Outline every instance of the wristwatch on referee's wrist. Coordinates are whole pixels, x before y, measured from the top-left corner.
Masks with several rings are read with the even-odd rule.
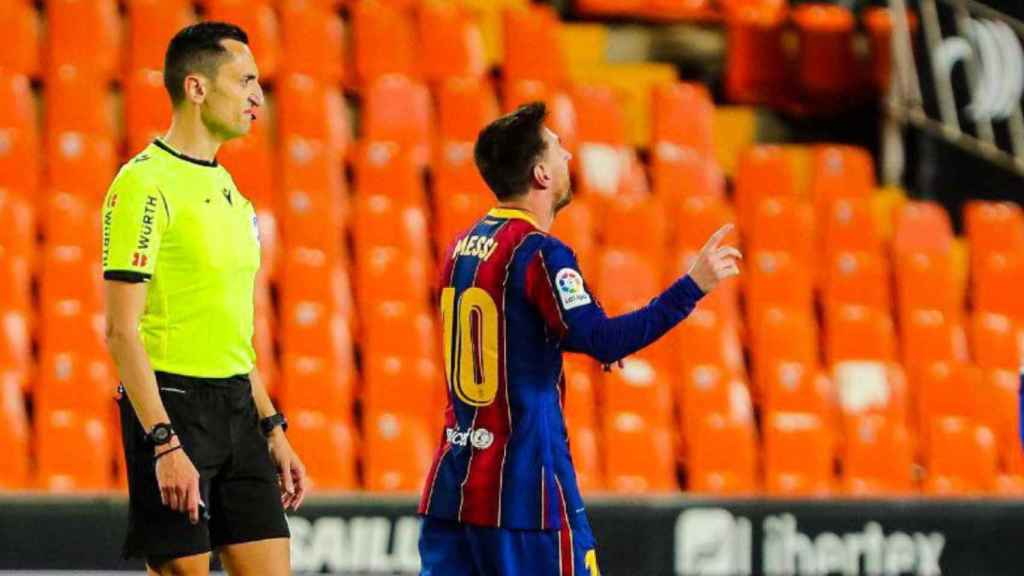
[[[168,444],[175,435],[176,434],[170,423],[159,423],[154,425],[151,431],[146,434],[146,441],[153,446],[160,446]]]
[[[276,427],[281,426],[282,431],[286,431],[289,426],[285,417],[282,413],[279,412],[260,420],[260,427],[263,435],[269,437],[273,432]]]

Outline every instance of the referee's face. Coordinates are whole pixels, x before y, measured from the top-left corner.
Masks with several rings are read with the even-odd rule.
[[[225,141],[247,134],[256,118],[257,112],[263,103],[263,94],[259,81],[258,70],[249,47],[245,44],[234,40],[225,40],[221,42],[229,54],[218,69],[216,78],[206,98],[203,108],[203,120],[210,131],[218,135]]]

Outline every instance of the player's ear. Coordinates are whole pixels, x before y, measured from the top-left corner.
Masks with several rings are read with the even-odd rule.
[[[207,93],[207,88],[205,79],[197,74],[188,74],[184,80],[185,86],[185,95],[188,100],[194,103],[199,104],[203,102]]]
[[[552,176],[550,171],[544,162],[539,162],[533,166],[532,174],[534,182],[537,188],[545,189],[551,186],[552,180]]]

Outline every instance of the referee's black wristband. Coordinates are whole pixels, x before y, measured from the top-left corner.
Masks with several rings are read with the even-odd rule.
[[[261,431],[263,435],[269,437],[273,432],[276,427],[280,426],[283,431],[287,431],[288,424],[286,418],[282,413],[278,412],[266,418],[263,418],[260,422]]]
[[[156,461],[170,453],[174,452],[178,450],[183,449],[183,445],[179,444],[174,447],[159,453],[154,456],[153,460]]]

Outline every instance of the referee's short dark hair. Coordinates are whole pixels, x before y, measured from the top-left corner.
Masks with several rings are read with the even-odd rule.
[[[547,112],[544,102],[534,102],[520,107],[514,112],[499,118],[487,126],[479,133],[474,150],[475,163],[483,178],[498,200],[508,200],[527,192],[532,178],[532,172],[537,159],[545,149],[546,144],[541,135]]]
[[[210,78],[215,78],[217,70],[227,53],[226,48],[220,43],[228,38],[248,45],[248,37],[245,31],[235,25],[223,22],[205,21],[187,27],[179,31],[170,42],[165,56],[164,69],[164,83],[174,107],[180,104],[185,98],[183,82],[188,74],[198,72]]]

